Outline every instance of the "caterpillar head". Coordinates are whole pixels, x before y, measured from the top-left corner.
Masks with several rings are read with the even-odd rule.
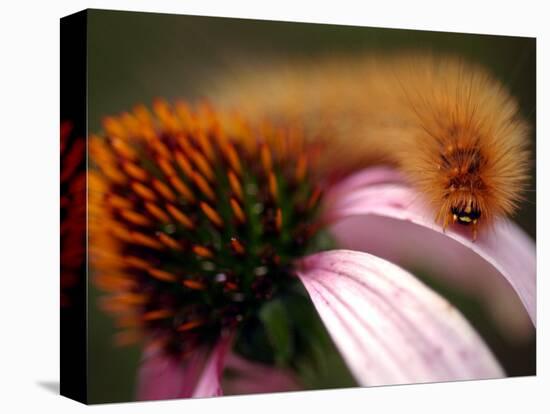
[[[485,169],[487,164],[486,158],[481,152],[477,146],[449,145],[440,154],[439,170],[442,174],[442,183],[444,190],[444,202],[439,215],[445,227],[451,223],[455,223],[466,226],[471,226],[473,239],[477,238],[477,231],[478,223],[487,219],[486,207],[487,203],[488,187],[485,182],[482,173]]]
[[[477,237],[478,229],[490,227],[497,218],[510,216],[516,211],[521,200],[528,180],[529,156],[527,145],[528,139],[526,122],[516,115],[517,106],[510,104],[509,114],[501,112],[503,108],[493,108],[493,118],[485,116],[479,109],[471,114],[472,118],[449,120],[436,136],[442,137],[433,149],[437,168],[433,173],[432,179],[424,184],[432,186],[431,193],[434,200],[439,204],[438,221],[442,222],[444,228],[451,224],[470,226],[473,240]]]
[[[486,225],[490,219],[485,204],[483,193],[475,190],[470,185],[464,186],[456,186],[452,183],[448,188],[445,194],[443,203],[438,212],[437,221],[442,223],[444,229],[451,224],[455,224],[471,227],[473,240],[476,240],[478,227]]]
[[[476,225],[481,215],[481,211],[470,202],[465,207],[459,206],[451,207],[451,213],[453,217],[453,222],[463,225]]]
[[[524,176],[525,161],[517,165],[517,157],[504,166],[499,164],[507,158],[498,154],[489,154],[486,148],[477,141],[473,141],[468,145],[463,145],[459,141],[439,151],[438,175],[438,187],[437,192],[444,197],[439,201],[440,205],[436,220],[441,222],[444,229],[449,225],[454,224],[471,227],[473,241],[477,238],[478,228],[489,227],[491,223],[496,217],[510,215],[515,209],[520,196],[519,188]],[[515,156],[521,158],[525,156],[523,152],[517,152]]]
[[[443,221],[443,227],[446,228],[450,223],[471,227],[472,235],[474,242],[477,237],[478,226],[487,224],[488,219],[487,212],[482,208],[483,202],[482,198],[469,190],[458,190],[458,193],[450,197],[448,201],[439,213],[444,216]]]

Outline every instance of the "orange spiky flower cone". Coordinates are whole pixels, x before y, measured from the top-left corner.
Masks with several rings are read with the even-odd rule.
[[[85,139],[77,136],[73,133],[73,124],[69,121],[62,121],[60,132],[61,143],[60,148],[61,160],[60,183],[61,190],[60,205],[60,217],[61,221],[60,234],[61,258],[61,296],[60,300],[62,308],[71,305],[73,292],[77,285],[84,281],[82,275],[86,257],[85,249],[86,209],[85,189],[86,185],[85,164]]]
[[[311,168],[317,161],[317,148],[303,139],[299,130],[292,127],[275,127],[265,123],[252,128],[235,115],[218,114],[205,103],[194,109],[181,102],[171,108],[165,101],[157,100],[151,113],[141,105],[131,113],[104,119],[105,135],[90,137],[90,154],[94,168],[89,177],[90,221],[90,252],[97,285],[108,293],[100,305],[115,316],[120,330],[116,339],[119,344],[130,343],[144,336],[151,347],[158,347],[171,354],[183,357],[202,345],[214,344],[223,332],[237,327],[251,318],[264,301],[278,295],[294,283],[292,262],[306,253],[308,243],[319,229],[316,223],[321,187],[314,181]]]

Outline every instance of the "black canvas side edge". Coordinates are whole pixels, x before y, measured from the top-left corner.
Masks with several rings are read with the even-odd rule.
[[[83,403],[87,403],[87,289],[87,200],[86,196],[87,184],[77,194],[81,197],[84,208],[73,218],[81,229],[75,239],[75,243],[83,252],[83,260],[76,272],[72,270],[74,282],[69,288],[64,287],[68,283],[61,283],[62,295],[65,295],[60,312],[60,394]],[[60,19],[60,123],[70,123],[70,142],[73,147],[75,140],[87,141],[87,11],[82,11]],[[76,168],[82,177],[87,171],[87,145],[81,145],[82,157]],[[69,265],[62,250],[61,259],[61,278],[65,274]],[[62,198],[69,190],[69,184],[60,182],[60,190]],[[60,210],[62,227],[67,211]],[[64,160],[61,156],[61,173],[63,173]]]

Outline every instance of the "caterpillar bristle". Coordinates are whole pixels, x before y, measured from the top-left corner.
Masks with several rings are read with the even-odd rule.
[[[241,71],[241,76],[221,86],[217,101],[220,105],[238,108],[257,118],[265,117],[275,122],[290,119],[304,126],[306,134],[312,140],[322,136],[331,141],[331,152],[327,161],[332,164],[332,169],[345,171],[359,167],[383,163],[397,166],[424,197],[434,210],[434,219],[444,228],[453,225],[466,225],[472,227],[472,239],[476,238],[478,230],[490,226],[496,217],[512,215],[518,207],[528,181],[529,160],[528,141],[529,129],[526,121],[521,118],[516,101],[498,80],[482,67],[455,57],[438,57],[427,54],[399,54],[394,56],[357,58],[340,57],[280,65],[271,63],[265,70]]]

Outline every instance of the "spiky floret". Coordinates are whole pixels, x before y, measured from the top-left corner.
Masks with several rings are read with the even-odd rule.
[[[130,342],[145,336],[148,342],[176,355],[186,355],[201,345],[213,343],[226,328],[234,327],[254,314],[262,303],[282,292],[295,282],[292,267],[294,259],[303,255],[317,230],[316,218],[321,188],[312,179],[311,168],[316,162],[316,150],[304,141],[299,130],[291,127],[274,128],[267,124],[251,127],[234,115],[220,114],[204,103],[193,109],[181,101],[172,107],[160,99],[153,106],[154,114],[141,105],[130,113],[104,119],[105,135],[90,138],[90,153],[93,166],[89,179],[90,219],[90,248],[97,286],[110,293],[102,302],[102,307],[115,315],[122,330],[116,339],[120,343]]]
[[[73,124],[69,121],[62,121],[60,131],[60,152],[61,160],[60,183],[60,215],[61,275],[60,279],[61,291],[61,307],[70,306],[74,295],[74,290],[78,283],[83,281],[82,274],[86,256],[85,233],[86,204],[85,193],[86,186],[85,163],[85,156],[86,144],[84,138],[76,136],[73,131]]]
[[[247,112],[277,120],[286,118],[301,120],[309,136],[325,135],[343,156],[339,158],[357,165],[372,163],[389,163],[397,165],[432,205],[435,219],[444,227],[454,222],[473,225],[474,238],[477,225],[489,225],[495,217],[510,215],[515,211],[527,184],[529,164],[527,123],[521,118],[516,101],[485,69],[453,57],[437,57],[425,54],[398,54],[393,56],[339,57],[279,65],[270,64],[265,70],[254,69],[235,78],[226,80],[219,89],[217,101],[229,107],[245,108]]]

